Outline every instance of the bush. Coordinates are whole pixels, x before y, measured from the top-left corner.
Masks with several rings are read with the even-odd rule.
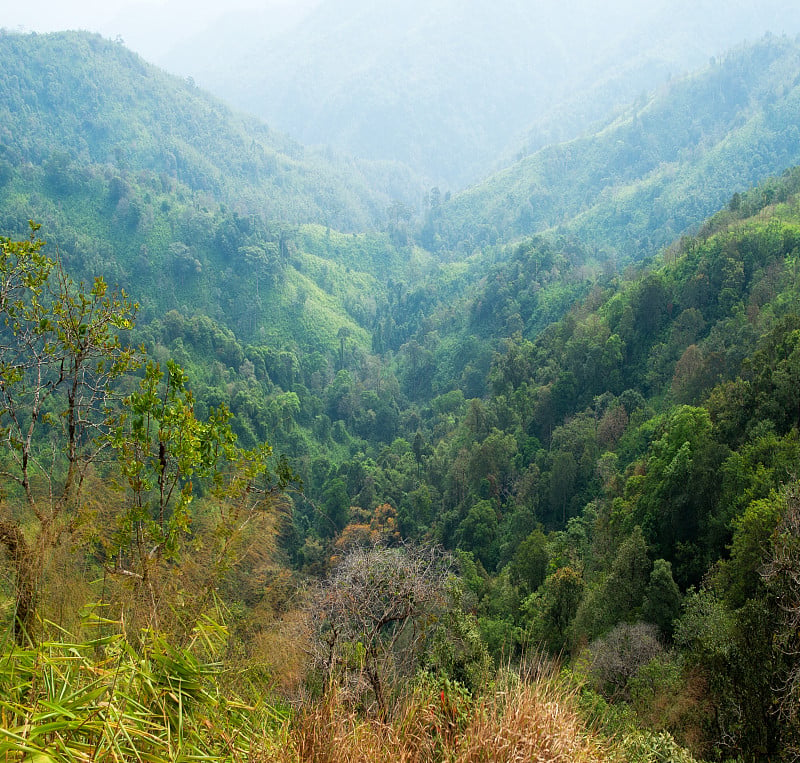
[[[629,763],[696,763],[696,759],[686,750],[678,745],[668,732],[655,733],[649,732],[636,732],[623,738],[622,747]]]

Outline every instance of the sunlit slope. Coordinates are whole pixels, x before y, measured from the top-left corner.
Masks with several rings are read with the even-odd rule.
[[[369,348],[368,328],[386,279],[399,276],[416,255],[395,246],[383,229],[392,206],[414,187],[392,171],[309,151],[253,119],[241,116],[190,83],[164,73],[117,44],[89,34],[20,35],[0,33],[0,228],[4,235],[25,235],[28,218],[41,222],[44,236],[76,277],[104,276],[108,282],[120,284],[139,301],[141,329],[170,312],[210,318],[221,332],[232,331],[240,341],[268,342],[336,353],[339,329],[346,328],[351,342]]]

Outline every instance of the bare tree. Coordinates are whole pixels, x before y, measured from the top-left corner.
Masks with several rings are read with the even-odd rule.
[[[426,641],[447,603],[447,584],[451,570],[451,559],[436,549],[408,544],[397,548],[372,547],[355,549],[345,556],[333,573],[317,590],[312,611],[315,620],[317,665],[323,670],[327,685],[338,679],[351,690],[354,699],[373,705],[382,716],[388,711],[388,692],[399,677],[413,673]]]
[[[622,622],[604,636],[596,640],[588,647],[589,669],[604,693],[613,698],[625,697],[629,680],[635,676],[639,669],[663,653],[664,648],[659,639],[659,631],[658,626],[648,623],[639,622],[634,624]]]

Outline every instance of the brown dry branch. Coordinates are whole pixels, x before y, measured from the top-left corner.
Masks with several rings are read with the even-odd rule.
[[[390,708],[390,695],[400,677],[411,675],[417,667],[417,659],[440,612],[447,604],[447,584],[450,574],[450,559],[438,550],[409,544],[396,548],[355,548],[345,556],[328,579],[317,590],[311,610],[316,626],[314,659],[326,686],[336,684],[347,689],[351,700],[385,716]]]

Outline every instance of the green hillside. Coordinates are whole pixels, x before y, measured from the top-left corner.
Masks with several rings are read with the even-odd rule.
[[[447,202],[431,221],[427,241],[449,248],[463,247],[469,252],[476,246],[551,229],[571,232],[601,257],[624,262],[644,257],[695,227],[736,193],[800,160],[797,137],[798,85],[796,78],[800,49],[794,40],[769,37],[755,45],[733,50],[704,70],[671,83],[595,135],[545,148]]]
[[[592,139],[549,148],[453,200],[429,190],[427,216],[418,221],[402,196],[376,192],[368,168],[298,148],[98,36],[73,33],[42,36],[0,35],[0,469],[0,622],[6,635],[1,671],[0,755],[56,760],[201,757],[240,760],[384,759],[402,749],[408,760],[557,759],[554,744],[572,760],[789,761],[798,741],[798,539],[800,170],[792,167],[798,48],[786,39],[767,39],[677,83]],[[523,225],[513,198],[535,180],[542,200]]]
[[[470,317],[480,310],[490,288],[498,301],[487,308],[507,337],[490,362],[488,394],[469,400],[460,392],[447,392],[420,406],[412,425],[392,447],[394,458],[354,458],[346,474],[359,476],[349,495],[357,507],[387,501],[397,507],[400,530],[416,538],[431,537],[467,555],[482,635],[498,654],[509,654],[533,644],[582,657],[574,669],[585,670],[601,694],[694,745],[698,754],[778,755],[798,732],[790,710],[797,696],[780,682],[797,670],[792,624],[797,591],[785,578],[797,563],[789,524],[796,511],[798,328],[797,256],[800,231],[797,169],[737,197],[693,238],[687,237],[644,270],[629,271],[626,277],[599,278],[561,320],[525,336],[539,319],[524,306],[540,290],[534,276],[558,261],[556,252],[540,241],[518,249],[463,309]],[[651,673],[637,673],[625,639],[642,643],[659,635],[665,641],[642,657]],[[481,323],[451,353],[452,357],[472,356]],[[691,695],[700,680],[706,686],[699,705]],[[400,375],[412,358],[398,356]],[[787,717],[764,710],[783,706]]]
[[[147,323],[172,310],[205,314],[244,339],[268,336],[322,350],[345,323],[368,346],[364,327],[369,320],[354,291],[372,274],[369,289],[379,295],[382,287],[373,280],[378,273],[403,270],[410,255],[403,253],[381,232],[392,218],[391,209],[417,193],[410,178],[389,168],[363,165],[310,152],[252,119],[243,118],[189,84],[168,76],[114,43],[87,34],[0,35],[2,133],[0,137],[0,218],[5,232],[23,234],[30,218],[40,221],[70,271],[85,278],[96,272],[136,293]],[[321,255],[330,264],[324,268],[313,265]],[[345,274],[351,266],[360,273],[355,280]],[[306,316],[298,324],[291,310]]]
[[[238,211],[288,223],[318,222],[344,230],[366,230],[383,221],[390,201],[415,201],[419,191],[410,175],[390,166],[369,166],[307,150],[255,120],[232,112],[227,106],[183,80],[167,75],[118,44],[84,33],[18,35],[3,31],[0,35],[0,102],[2,106],[4,175],[21,164],[50,165],[54,173],[96,165],[118,173],[150,172],[168,187],[173,183],[217,200],[233,200]]]

